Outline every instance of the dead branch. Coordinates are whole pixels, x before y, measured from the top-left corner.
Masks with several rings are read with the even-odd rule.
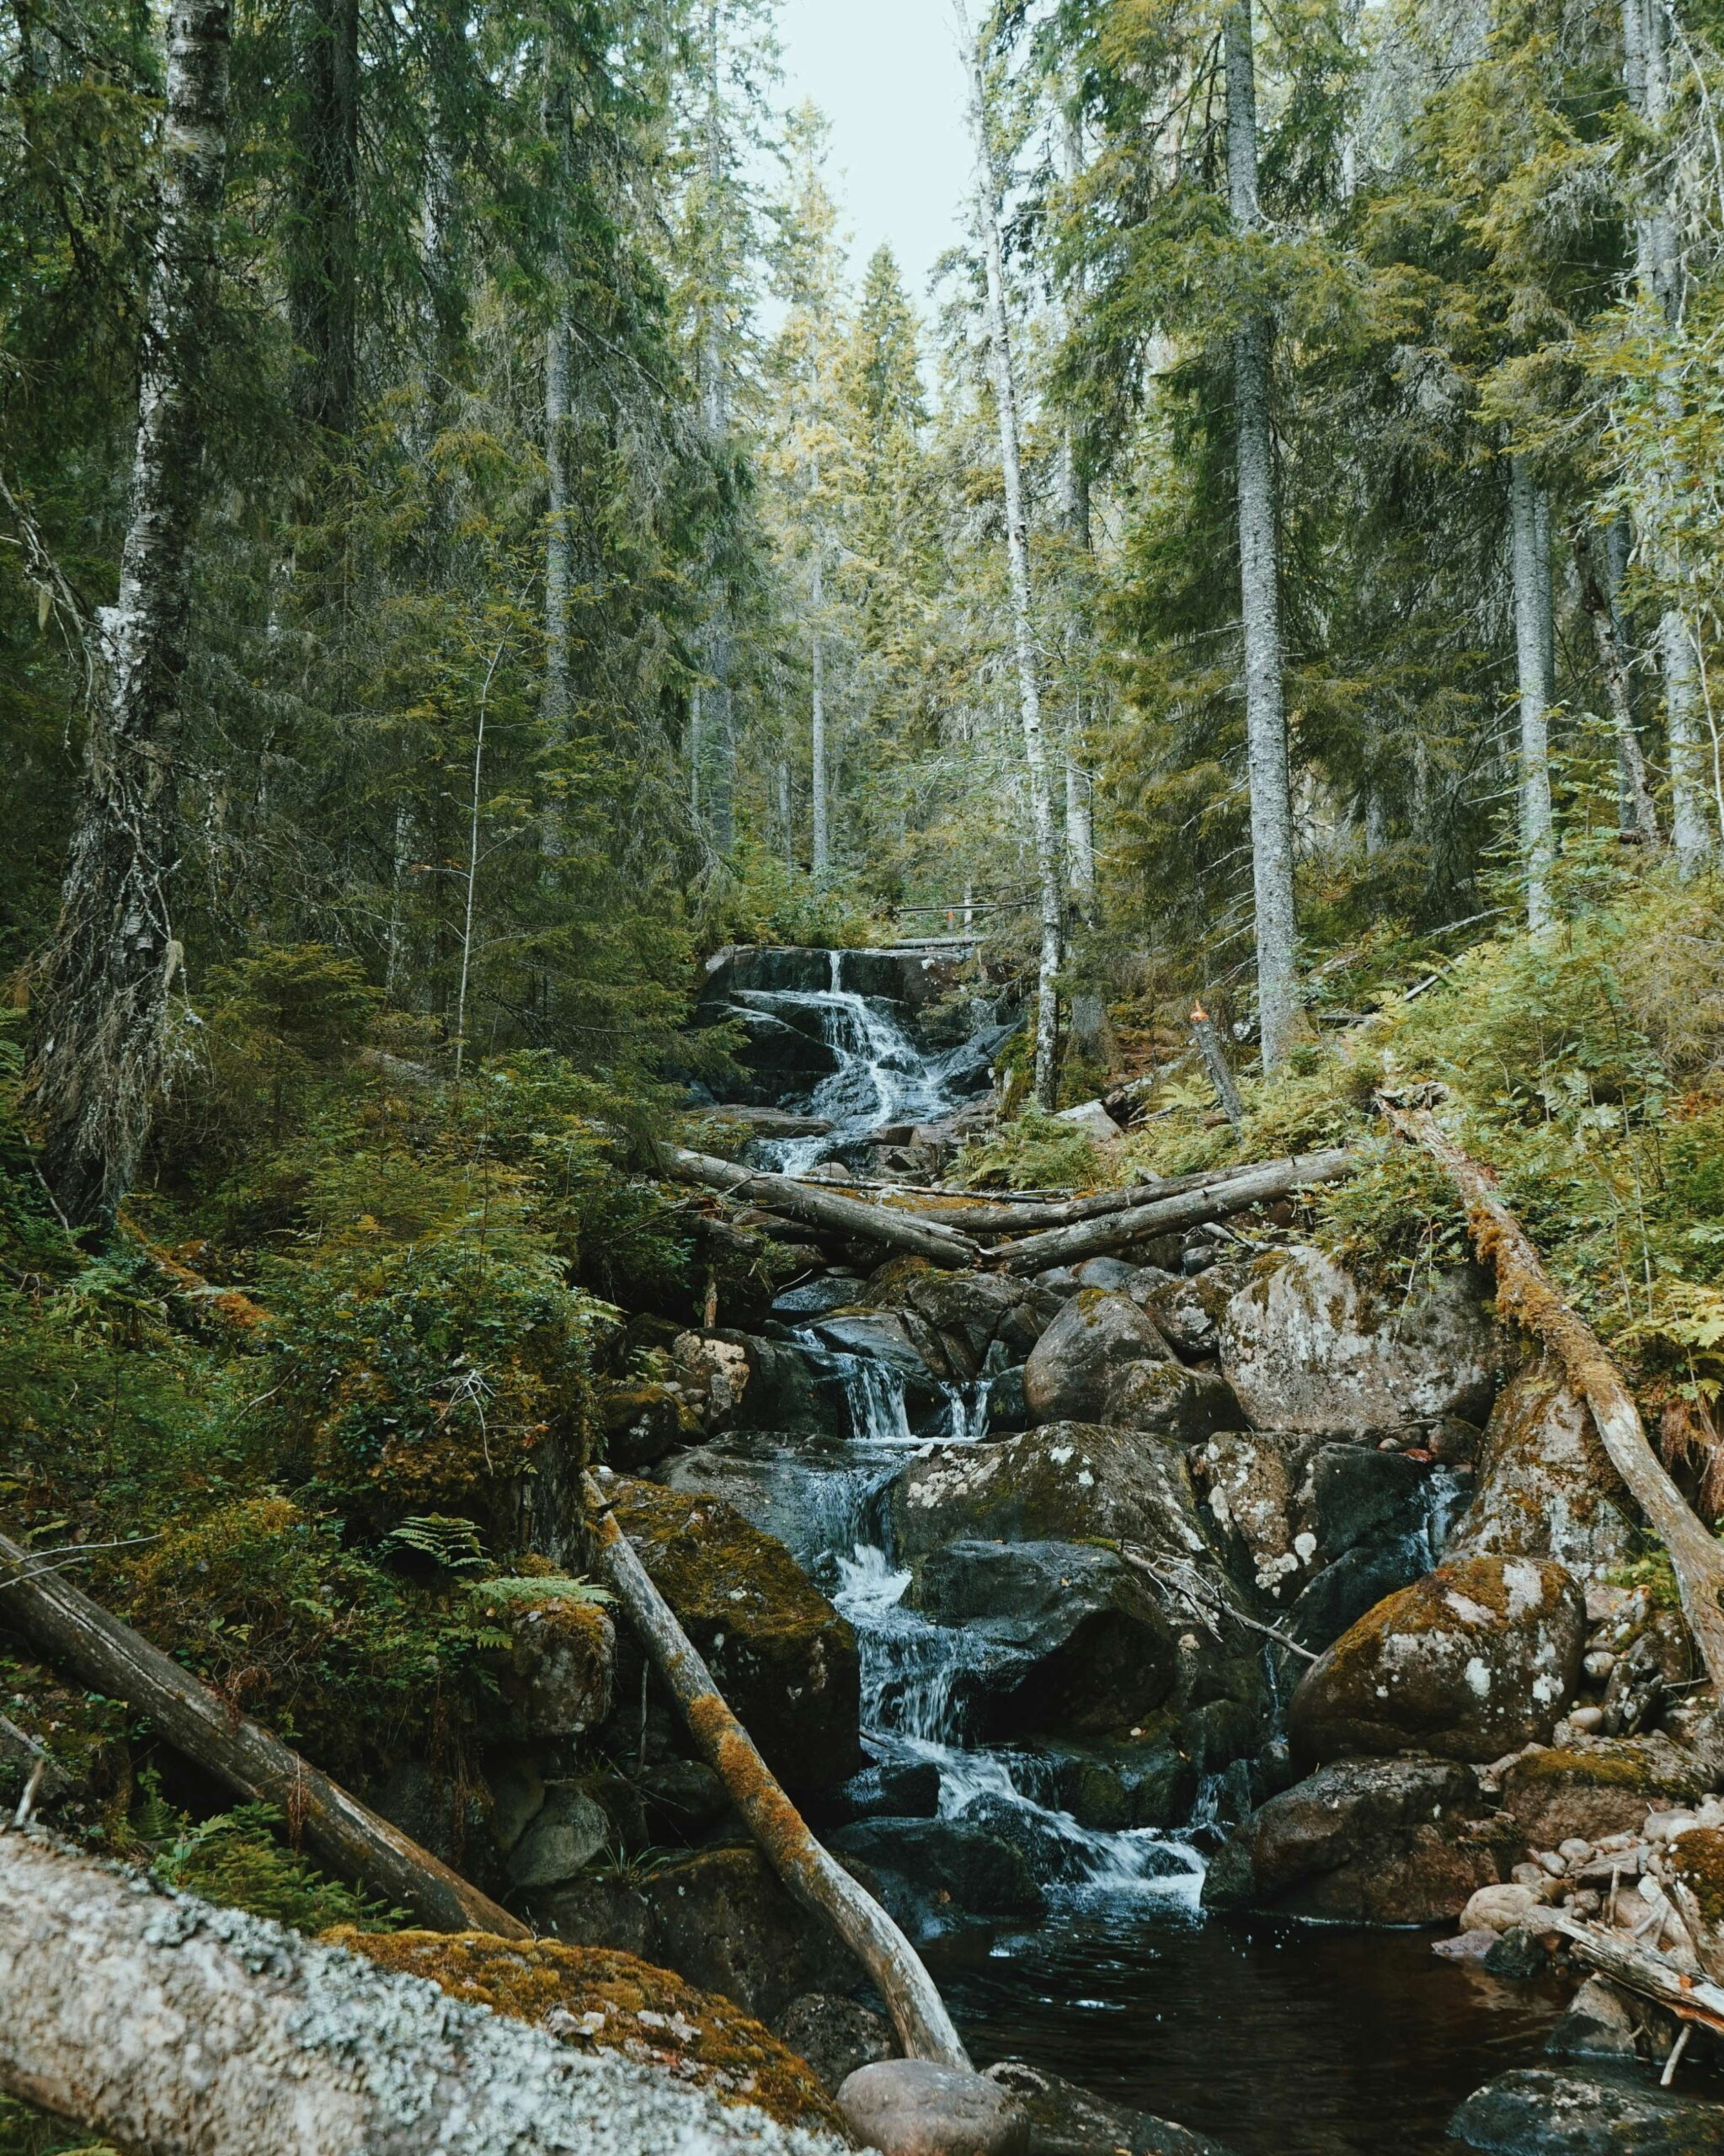
[[[894,1209],[859,1201],[821,1185],[770,1173],[754,1171],[723,1160],[666,1145],[659,1150],[668,1171],[681,1179],[745,1198],[750,1204],[847,1235],[865,1237],[930,1259],[938,1265],[961,1268],[974,1265],[979,1254],[976,1245],[954,1230]]]

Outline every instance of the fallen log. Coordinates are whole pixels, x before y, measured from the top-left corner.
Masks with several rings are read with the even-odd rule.
[[[1346,1177],[1357,1166],[1357,1155],[1348,1149],[1339,1148],[1261,1165],[1244,1171],[1206,1177],[1181,1193],[997,1246],[990,1255],[1015,1273],[1028,1273],[1113,1252],[1154,1235],[1181,1231],[1308,1187]]]
[[[1493,1175],[1448,1137],[1428,1109],[1409,1109],[1382,1099],[1380,1105],[1395,1129],[1431,1156],[1444,1170],[1468,1209],[1470,1229],[1477,1251],[1496,1271],[1498,1308],[1540,1338],[1558,1358],[1572,1385],[1586,1399],[1609,1462],[1669,1554],[1684,1615],[1716,1690],[1724,1694],[1724,1548],[1702,1524],[1647,1441],[1637,1406],[1620,1373],[1594,1333],[1563,1299],[1516,1216],[1498,1196]]]
[[[1724,2036],[1724,1988],[1679,1969],[1663,1955],[1604,1928],[1555,1912],[1538,1919],[1544,1927],[1566,1939],[1577,1957],[1610,1978],[1680,2016]]]
[[[38,1834],[0,1835],[0,2088],[142,2156],[328,2156],[338,2150],[391,2156],[839,2156],[839,2143],[825,2135],[780,2127],[755,2109],[734,2109],[613,2052],[585,2053],[537,2028],[448,1998],[420,1979],[387,1972],[334,1946],[319,1945],[239,1912],[154,1889],[141,1878],[72,1854]]]
[[[665,1145],[659,1150],[669,1171],[683,1180],[746,1198],[750,1204],[846,1235],[864,1236],[953,1268],[973,1266],[979,1254],[976,1246],[964,1235],[902,1212],[851,1198],[821,1185],[748,1168],[681,1147]]]
[[[54,1571],[45,1560],[0,1534],[0,1621],[25,1636],[51,1662],[65,1668],[86,1685],[146,1715],[165,1740],[241,1796],[267,1801],[334,1870],[413,1909],[428,1926],[444,1931],[477,1929],[522,1940],[532,1937],[529,1928],[256,1723],[235,1714],[211,1689]]]
[[[766,1764],[746,1731],[719,1694],[709,1670],[649,1577],[609,1507],[600,1480],[590,1472],[584,1485],[600,1569],[684,1714],[688,1727],[773,1869],[799,1902],[832,1926],[879,1988],[907,2057],[967,2070],[970,2062],[937,1990],[914,1948],[893,1919],[817,1840]]]

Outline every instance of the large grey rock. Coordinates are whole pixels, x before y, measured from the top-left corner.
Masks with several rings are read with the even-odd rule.
[[[1145,1308],[1162,1335],[1182,1358],[1199,1361],[1219,1353],[1222,1322],[1236,1285],[1216,1272],[1204,1272],[1192,1277],[1161,1276],[1146,1267],[1126,1290]]]
[[[1507,2073],[1470,2096],[1451,2121],[1450,2134],[1467,2147],[1495,2156],[1713,2156],[1724,2150],[1724,2104],[1661,2091],[1648,2073],[1631,2077],[1533,2067]]]
[[[1270,1908],[1307,1918],[1393,1924],[1433,1923],[1457,1916],[1476,1889],[1498,1880],[1511,1846],[1479,1837],[1473,1822],[1484,1806],[1473,1770],[1449,1761],[1409,1759],[1336,1762],[1267,1801],[1218,1853],[1204,1881],[1204,1900],[1209,1908]]]
[[[1025,1390],[1030,1412],[1037,1421],[1124,1422],[1129,1418],[1115,1410],[1132,1374],[1140,1364],[1171,1363],[1173,1354],[1151,1320],[1125,1295],[1087,1287],[1067,1301],[1029,1354],[1025,1370]]]
[[[703,1988],[720,1992],[758,2019],[771,2021],[796,1998],[812,1992],[841,1993],[856,1981],[855,1960],[827,1924],[793,1900],[754,1847],[707,1849],[652,1867],[638,1890],[647,1912],[645,1956]]]
[[[833,1849],[878,1871],[896,1875],[922,1897],[951,1902],[969,1914],[987,1917],[1035,1917],[1043,1913],[1046,1900],[1023,1849],[987,1825],[974,1825],[962,1818],[866,1820],[840,1829],[830,1838]]]
[[[799,1995],[774,2019],[772,2034],[809,2064],[824,2086],[834,2095],[851,2074],[864,2067],[898,2056],[898,2045],[891,2025],[882,2015],[852,1999],[819,1993]]]
[[[552,1789],[514,1848],[507,1864],[511,1883],[523,1892],[551,1889],[577,1876],[603,1850],[609,1836],[609,1822],[600,1806],[580,1790],[565,1787]]]
[[[1028,2156],[1027,2126],[1023,2113],[1010,2093],[984,2076],[921,2061],[894,2060],[863,2067],[847,2079],[838,2091],[839,2107],[858,2143],[886,2156]]]
[[[884,1364],[897,1371],[905,1381],[907,1393],[926,1401],[937,1400],[943,1370],[936,1369],[925,1349],[928,1343],[917,1341],[903,1313],[881,1310],[842,1312],[818,1320],[811,1328],[816,1338],[833,1351]]]
[[[1034,1732],[1077,1737],[1118,1735],[1141,1724],[1171,1696],[1178,1678],[1180,1625],[1167,1616],[1145,1581],[1112,1551],[1071,1542],[958,1540],[931,1551],[921,1566],[908,1600],[937,1619],[988,1639],[1008,1652],[973,1710],[978,1732],[996,1739]]]
[[[1523,1559],[1478,1558],[1448,1564],[1384,1601],[1336,1641],[1304,1675],[1289,1710],[1289,1732],[1296,1751],[1312,1759],[1354,1753],[1381,1754],[1416,1747],[1454,1758],[1489,1763],[1528,1742],[1547,1742],[1577,1689],[1586,1625],[1583,1599],[1572,1578],[1559,1566]]]
[[[986,2077],[1013,2094],[1029,2122],[1029,2156],[1119,2156],[1124,2150],[1134,2156],[1229,2156],[1229,2152],[1209,2138],[1147,2113],[1110,2101],[1047,2070],[1009,2059],[986,2068]]]
[[[881,1267],[867,1283],[864,1299],[873,1307],[897,1312],[924,1348],[931,1335],[934,1359],[954,1381],[974,1381],[987,1366],[1022,1364],[1060,1309],[1059,1299],[1035,1283],[1002,1274],[941,1269],[922,1261],[899,1258]]]
[[[1454,1530],[1446,1556],[1495,1556],[1554,1559],[1583,1582],[1593,1581],[1631,1561],[1637,1542],[1633,1507],[1602,1448],[1588,1408],[1557,1373],[1536,1365],[1512,1379],[1494,1406],[1481,1449],[1473,1502]]]
[[[1332,1258],[1313,1246],[1297,1246],[1262,1258],[1227,1306],[1220,1327],[1221,1363],[1251,1422],[1266,1428],[1363,1432],[1445,1415],[1481,1422],[1493,1397],[1500,1350],[1481,1276],[1468,1268],[1438,1273],[1412,1299],[1370,1294]]]

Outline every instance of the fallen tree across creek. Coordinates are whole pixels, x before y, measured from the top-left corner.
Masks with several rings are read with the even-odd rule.
[[[427,1925],[445,1931],[478,1929],[524,1940],[532,1935],[528,1927],[256,1723],[237,1714],[207,1686],[61,1576],[50,1552],[32,1552],[0,1534],[0,1621],[24,1635],[52,1663],[70,1672],[83,1684],[146,1715],[167,1742],[243,1796],[266,1801],[279,1809],[296,1840],[302,1838],[332,1870],[411,1908]]]
[[[598,1478],[589,1473],[585,1486],[599,1566],[680,1707],[691,1732],[772,1868],[798,1901],[831,1925],[881,1991],[907,2057],[967,2071],[970,2063],[940,1994],[912,1945],[891,1918],[814,1836],[717,1689],[710,1671],[649,1575],[612,1513]]]
[[[1615,1363],[1591,1329],[1565,1301],[1516,1216],[1498,1195],[1493,1175],[1447,1136],[1428,1108],[1407,1109],[1385,1099],[1380,1103],[1394,1128],[1440,1165],[1465,1204],[1476,1248],[1496,1271],[1499,1308],[1538,1337],[1556,1357],[1573,1388],[1587,1401],[1609,1462],[1667,1550],[1673,1569],[1682,1608],[1713,1685],[1724,1695],[1724,1548],[1700,1522],[1648,1443],[1636,1404]]]
[[[153,1889],[143,1879],[72,1854],[37,1833],[0,1833],[0,2089],[144,2156],[840,2156],[840,2143],[826,2135],[781,2127],[755,2109],[734,2109],[613,2053],[584,2053],[538,2030],[243,1913]]]
[[[848,1236],[862,1236],[921,1256],[948,1268],[972,1267],[979,1255],[976,1244],[959,1232],[908,1212],[857,1199],[814,1182],[748,1169],[718,1158],[667,1144],[659,1149],[664,1165],[678,1179],[723,1192],[757,1207]]]

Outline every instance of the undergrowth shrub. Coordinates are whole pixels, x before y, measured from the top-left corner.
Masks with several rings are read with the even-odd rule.
[[[1038,1189],[1092,1187],[1102,1179],[1104,1170],[1101,1152],[1083,1129],[1031,1104],[1011,1122],[1002,1123],[985,1142],[966,1144],[958,1157],[951,1180],[969,1188]]]

